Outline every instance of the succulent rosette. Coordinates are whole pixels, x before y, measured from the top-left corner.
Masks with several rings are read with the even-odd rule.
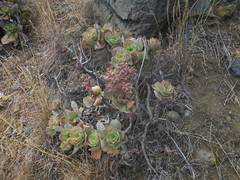
[[[68,140],[70,136],[70,130],[68,129],[63,129],[60,135],[60,137],[61,143],[60,148],[63,152],[71,150],[72,146],[73,145],[69,143]]]
[[[95,150],[100,148],[100,135],[98,131],[94,129],[90,130],[89,130],[88,134],[87,143],[89,146]]]
[[[142,39],[129,38],[124,42],[123,47],[126,51],[127,51],[137,60],[141,60],[143,58],[144,52],[144,44]]]
[[[72,145],[70,143],[66,142],[61,142],[60,148],[63,152],[70,151],[72,149]]]
[[[61,132],[61,128],[62,129],[60,125],[60,121],[58,116],[54,115],[50,117],[48,124],[47,130],[47,134],[51,135],[52,136],[56,135],[58,133],[56,132]]]
[[[161,81],[163,82],[157,82],[151,87],[153,87],[155,96],[160,100],[164,99],[162,98],[167,98],[172,96],[174,92],[174,88],[170,82],[165,80]]]
[[[85,131],[81,128],[77,127],[73,127],[75,128],[71,129],[69,137],[67,141],[71,144],[75,146],[79,146],[78,147],[83,145],[85,141],[86,136]]]
[[[128,52],[133,53],[137,51],[143,51],[144,49],[144,44],[142,40],[142,39],[129,38],[127,39],[126,39],[123,45],[124,49],[126,49]]]
[[[112,47],[114,47],[118,46],[122,44],[121,35],[121,33],[115,32],[116,33],[109,31],[108,31],[104,34],[104,38],[107,43]]]
[[[97,41],[101,40],[101,32],[100,30],[96,28],[91,27],[89,28],[84,32],[83,33],[82,35],[83,39],[83,43],[86,44],[90,45],[92,48]]]
[[[78,122],[79,118],[79,116],[78,112],[73,111],[65,109],[67,110],[64,111],[64,115],[62,120],[61,121],[63,122],[60,122],[64,124],[67,123],[74,124]]]
[[[118,153],[119,150],[118,149],[126,140],[126,136],[124,135],[122,131],[116,128],[112,128],[110,125],[108,128],[107,126],[103,133],[103,141],[101,143],[101,147],[103,151],[110,153]]]
[[[111,62],[112,60],[113,64],[126,63],[130,65],[132,65],[132,63],[131,59],[132,59],[131,55],[128,51],[121,47],[117,47],[113,49],[112,52],[112,57]]]

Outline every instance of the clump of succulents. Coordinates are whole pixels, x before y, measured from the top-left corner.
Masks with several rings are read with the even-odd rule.
[[[72,101],[71,104],[72,110],[65,109],[63,113],[62,114],[58,114],[54,112],[52,116],[50,118],[48,124],[48,129],[47,127],[48,133],[48,134],[52,135],[56,135],[57,133],[61,132],[62,128],[66,125],[75,125],[80,122],[80,119],[82,115],[84,108],[82,107],[78,108],[78,105],[75,103],[77,102]]]
[[[116,108],[122,112],[128,112],[133,108],[134,104],[134,97],[135,99],[134,92],[134,86],[133,84],[136,71],[134,67],[129,66],[128,64],[122,63],[120,64],[110,65],[105,73],[103,77],[106,82],[105,93],[105,97],[112,101],[112,103]]]
[[[130,53],[136,62],[137,62],[143,59],[144,53],[144,43],[142,39],[140,38],[137,39],[133,38],[129,38],[125,40],[123,44],[123,48]]]
[[[95,128],[89,124],[82,121],[74,125],[68,123],[61,126],[59,122],[62,120],[58,120],[55,122],[59,124],[59,131],[58,131],[60,142],[61,140],[60,148],[62,152],[71,152],[71,154],[75,154],[80,148],[87,147],[91,153],[92,157],[96,159],[100,159],[102,152],[106,152],[110,154],[119,154],[119,149],[122,144],[126,142],[127,138],[123,131],[121,131],[121,123],[117,120],[113,120],[109,125],[105,125],[99,121]],[[52,125],[54,124],[49,124]]]
[[[130,65],[134,64],[132,62],[132,57],[130,53],[128,51],[121,47],[117,47],[113,49],[112,50],[112,56],[111,61],[113,64],[126,63]]]
[[[101,44],[102,39],[103,41],[103,36],[101,30],[100,31],[99,27],[89,27],[85,32],[84,31],[82,35],[83,41],[83,43],[84,47],[88,47],[89,46],[91,48],[95,48],[97,49]]]
[[[153,86],[155,96],[160,100],[167,98],[173,97],[172,96],[174,93],[174,86],[168,81],[164,80],[160,82],[155,82],[157,83],[153,84],[152,88]]]
[[[0,45],[4,45],[12,43],[16,43],[19,38],[23,34],[22,30],[23,30],[26,23],[29,16],[29,8],[23,4],[21,0],[16,1],[18,0],[9,1],[5,0],[0,2],[0,19],[2,19],[2,23],[0,23],[0,41],[1,39]]]
[[[89,79],[83,83],[87,90],[90,95],[84,98],[83,101],[84,105],[89,108],[94,105],[98,105],[102,103],[103,97],[111,101],[112,105],[120,111],[127,113],[131,111],[134,107],[135,92],[134,88],[136,71],[135,65],[143,59],[148,59],[148,51],[156,51],[161,45],[160,41],[156,39],[152,38],[148,40],[144,40],[143,38],[134,38],[130,36],[130,33],[122,31],[107,23],[101,28],[97,26],[87,29],[83,34],[83,42],[90,44],[93,49],[95,43],[100,42],[110,48],[112,55],[111,61],[109,66],[106,70],[103,76],[105,83],[105,89],[103,90],[98,86],[94,86],[94,83]],[[97,92],[93,92],[92,88],[96,88]]]

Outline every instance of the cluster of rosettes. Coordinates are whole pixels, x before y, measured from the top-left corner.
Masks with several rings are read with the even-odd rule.
[[[82,35],[82,43],[84,48],[91,48],[94,50],[101,48],[108,47],[111,51],[112,57],[108,67],[103,75],[103,78],[105,81],[104,97],[111,101],[112,105],[122,112],[130,112],[133,108],[135,103],[134,101],[135,97],[134,95],[135,76],[137,71],[135,66],[140,63],[144,57],[146,60],[148,57],[148,49],[146,45],[148,43],[150,48],[158,43],[152,43],[152,40],[145,43],[143,38],[135,38],[131,37],[131,33],[117,29],[110,24],[106,24],[101,28],[98,26],[88,28]],[[89,82],[87,85],[89,86]],[[90,98],[87,99],[90,100]]]
[[[26,21],[29,16],[29,12],[30,12],[28,7],[23,5],[23,3],[21,3],[21,0],[2,0],[4,1],[0,1],[0,19],[2,20],[0,24],[0,30],[4,33],[0,33],[0,41],[1,39],[0,46],[3,45],[5,45],[14,42],[16,42],[19,37],[22,33],[23,26],[26,22]]]
[[[106,82],[106,90],[112,93],[113,96],[116,97],[119,102],[124,102],[124,100],[129,100],[133,99],[134,91],[134,87],[133,85],[134,79],[136,72],[135,68],[128,65],[129,64],[125,64],[121,63],[123,64],[112,65],[108,68],[107,69],[105,74],[104,75],[104,79]]]
[[[119,153],[119,148],[122,144],[126,142],[127,138],[124,133],[121,129],[121,123],[117,120],[112,120],[109,125],[105,125],[100,122],[97,123],[96,128],[89,124],[82,121],[80,117],[81,117],[83,109],[82,108],[78,108],[75,102],[71,103],[73,110],[65,110],[63,115],[52,116],[49,122],[48,131],[51,135],[58,135],[59,133],[59,138],[61,142],[60,149],[64,152],[72,152],[72,154],[76,153],[79,149],[85,147],[89,147],[92,156],[97,159],[101,158],[101,153],[104,152],[115,154]]]
[[[94,154],[98,153],[105,152],[112,154],[116,154],[119,153],[119,148],[127,139],[123,132],[121,130],[121,125],[119,121],[115,120],[114,120],[112,121],[111,121],[110,125],[105,125],[101,124],[96,126],[96,129],[89,125],[84,124],[86,125],[83,126],[83,122],[81,125],[77,126],[66,126],[61,130],[60,137],[61,143],[60,147],[63,152],[72,151],[72,154],[76,153],[80,148],[85,147],[89,147],[89,150]],[[97,157],[99,158],[100,153]]]

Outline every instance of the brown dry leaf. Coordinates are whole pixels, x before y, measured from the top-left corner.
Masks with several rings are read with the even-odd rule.
[[[97,97],[93,105],[96,106],[100,105],[102,102],[102,97],[98,97],[98,99]]]
[[[109,149],[107,153],[110,154],[116,155],[119,154],[119,150],[115,149]]]
[[[127,104],[127,108],[128,110],[132,109],[133,105],[134,107],[135,101],[129,101]]]
[[[17,33],[11,34],[13,33],[8,33],[4,35],[1,39],[1,43],[4,45],[11,43],[17,40],[18,36],[18,34]]]
[[[102,151],[101,150],[97,150],[95,151],[91,151],[91,155],[94,159],[99,160],[101,157]]]

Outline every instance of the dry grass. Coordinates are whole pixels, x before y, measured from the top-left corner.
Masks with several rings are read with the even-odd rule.
[[[56,151],[52,150],[51,144],[51,140],[46,141],[48,138],[45,131],[51,111],[52,104],[49,95],[49,90],[44,81],[44,74],[41,73],[41,68],[44,61],[55,60],[57,56],[58,51],[57,47],[68,43],[68,39],[69,35],[79,32],[86,24],[81,14],[81,10],[85,2],[76,0],[66,1],[57,1],[42,0],[38,1],[29,1],[28,4],[31,8],[33,12],[33,18],[31,19],[32,29],[31,45],[37,48],[30,48],[14,52],[11,57],[0,57],[0,91],[7,95],[11,95],[5,108],[0,110],[0,179],[89,179],[91,175],[94,171],[87,160],[73,160],[69,157],[61,154]]]

